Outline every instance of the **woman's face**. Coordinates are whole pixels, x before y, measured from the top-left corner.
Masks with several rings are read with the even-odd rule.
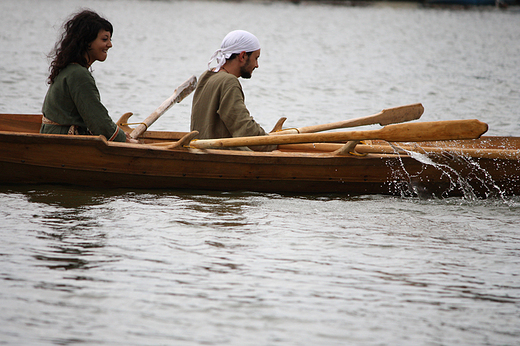
[[[103,29],[100,30],[96,39],[89,44],[89,49],[87,53],[87,57],[88,65],[89,66],[96,61],[105,61],[107,57],[107,51],[112,47],[111,36],[110,32]]]

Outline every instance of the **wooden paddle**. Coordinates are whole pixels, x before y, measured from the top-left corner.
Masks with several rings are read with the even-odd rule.
[[[295,129],[289,129],[271,132],[270,135],[292,134],[303,133],[312,133],[335,129],[376,124],[385,125],[400,123],[415,120],[420,118],[424,111],[424,108],[421,103],[414,104],[391,108],[385,109],[378,113],[370,116],[363,117],[342,121],[318,125],[308,126]]]
[[[336,142],[341,142],[353,140],[371,140],[380,139],[392,142],[406,142],[429,141],[464,139],[474,139],[479,137],[488,130],[488,125],[477,120],[453,120],[449,121],[423,122],[403,124],[389,125],[381,129],[375,130],[319,133],[294,134],[290,134],[282,136],[260,136],[194,140],[190,142],[190,147],[200,149],[244,146],[267,145],[275,145],[293,143]]]
[[[143,133],[163,114],[175,104],[180,102],[187,96],[196,88],[197,80],[195,76],[192,76],[175,89],[174,93],[166,100],[129,134],[132,139],[136,139]]]

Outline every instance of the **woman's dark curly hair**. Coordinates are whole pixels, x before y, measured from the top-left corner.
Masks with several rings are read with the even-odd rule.
[[[109,31],[112,36],[113,31],[113,27],[111,23],[94,12],[89,10],[83,10],[75,15],[62,26],[64,30],[59,41],[58,41],[48,57],[52,59],[49,70],[48,84],[52,84],[57,75],[67,66],[72,63],[76,63],[87,68],[88,61],[86,57],[88,53],[89,44],[96,39],[100,30],[104,30]]]

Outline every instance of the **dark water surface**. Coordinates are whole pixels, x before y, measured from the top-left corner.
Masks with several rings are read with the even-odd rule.
[[[0,345],[518,345],[520,334],[520,198],[513,197],[479,200],[468,194],[464,198],[430,199],[377,196],[302,196],[241,192],[114,190],[109,191],[53,186],[0,186]],[[115,120],[124,112],[134,111],[136,120],[145,118],[190,75],[199,75],[226,32],[239,28],[253,31],[263,44],[260,66],[251,80],[242,81],[248,106],[257,120],[269,130],[282,115],[288,117],[287,126],[303,126],[374,114],[385,108],[418,102],[426,106],[422,120],[478,119],[489,124],[491,135],[519,135],[520,77],[520,12],[516,9],[431,10],[412,5],[357,7],[193,1],[113,1],[5,0],[0,3],[0,113],[38,113],[46,91],[47,54],[56,39],[58,27],[69,14],[84,6],[105,14],[115,26],[114,45],[106,62],[94,64],[94,72],[103,100]],[[153,126],[158,130],[189,130],[190,98],[175,106]]]

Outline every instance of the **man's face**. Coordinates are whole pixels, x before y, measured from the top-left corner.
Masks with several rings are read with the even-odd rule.
[[[249,56],[246,54],[245,62],[243,66],[242,65],[240,71],[242,79],[243,78],[248,79],[252,77],[252,73],[255,69],[259,67],[258,62],[258,61],[260,54],[260,49],[259,49],[255,51],[250,55]]]

